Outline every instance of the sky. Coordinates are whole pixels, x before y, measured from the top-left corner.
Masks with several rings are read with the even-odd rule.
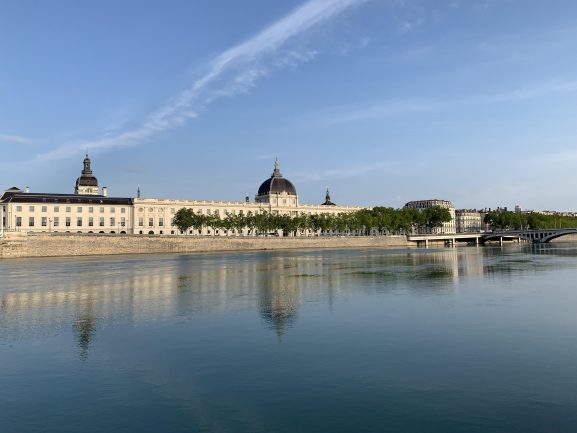
[[[323,203],[327,186],[336,204],[402,207],[407,201],[434,198],[452,200],[457,208],[491,208],[520,205],[523,209],[577,211],[577,2],[570,0],[251,0],[102,0],[97,2],[14,0],[0,0],[0,190],[16,186],[38,192],[72,192],[87,151],[101,186],[108,186],[109,195],[133,197],[139,184],[144,197],[238,201],[255,194],[261,182],[270,176],[277,157],[283,174],[295,184],[301,203]]]

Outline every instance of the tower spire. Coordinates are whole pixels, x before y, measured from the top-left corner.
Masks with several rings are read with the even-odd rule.
[[[326,191],[325,202],[320,205],[327,206],[336,206],[331,200],[330,194],[328,186],[327,185]]]
[[[272,177],[280,177],[281,175],[279,167],[278,158],[275,157],[275,161],[274,168],[273,172]]]
[[[81,172],[81,176],[77,179],[75,187],[75,194],[98,195],[99,193],[98,182],[91,169],[91,161],[88,156],[88,154],[86,151],[85,157],[83,161],[83,168]]]

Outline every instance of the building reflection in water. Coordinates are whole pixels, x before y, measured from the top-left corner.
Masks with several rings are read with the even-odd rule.
[[[306,262],[299,261],[297,257],[284,257],[280,256],[267,261],[264,276],[257,284],[259,295],[259,307],[261,316],[268,326],[274,328],[279,338],[284,334],[285,330],[293,325],[296,319],[298,307],[301,296],[301,284],[305,281],[300,281],[304,276],[309,267]],[[302,271],[303,277],[300,277]]]
[[[73,324],[73,329],[75,334],[77,335],[79,351],[80,351],[79,355],[80,359],[85,360],[88,358],[89,349],[92,338],[96,330],[96,320],[93,316],[89,315],[85,317],[79,317]]]
[[[487,256],[482,248],[468,248],[466,254],[458,249],[423,252],[346,251],[292,252],[192,255],[148,257],[18,261],[17,266],[10,266],[5,262],[0,265],[0,339],[18,339],[51,332],[55,329],[69,329],[76,338],[80,358],[85,359],[89,356],[91,343],[99,329],[117,324],[134,324],[176,317],[224,311],[257,311],[266,326],[272,328],[280,338],[296,323],[299,309],[304,302],[324,302],[331,307],[343,292],[361,291],[379,293],[393,287],[411,291],[436,290],[453,291],[461,275],[483,277]]]

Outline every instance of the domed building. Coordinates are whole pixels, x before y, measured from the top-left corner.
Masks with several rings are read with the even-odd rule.
[[[295,187],[291,181],[283,177],[279,168],[278,160],[275,160],[274,170],[270,178],[266,180],[261,184],[255,197],[256,203],[263,203],[278,207],[289,207],[298,206],[298,195]]]
[[[75,188],[75,194],[90,195],[99,195],[99,191],[98,182],[97,178],[93,174],[91,168],[91,163],[87,153],[83,163],[83,169],[79,178],[77,178]]]
[[[175,215],[182,208],[191,209],[195,214],[221,218],[238,215],[254,215],[266,213],[291,216],[306,215],[335,214],[359,211],[362,207],[334,205],[328,191],[323,204],[301,204],[294,184],[280,173],[279,162],[275,160],[273,173],[259,187],[254,202],[247,197],[241,201],[224,201],[193,199],[147,198],[141,196],[139,187],[136,197],[109,197],[106,186],[100,186],[92,171],[90,158],[86,154],[81,175],[76,180],[74,194],[31,192],[27,186],[24,190],[14,187],[0,194],[0,237],[5,232],[53,232],[158,235],[239,236],[257,236],[261,234],[253,227],[229,229],[206,226],[190,228],[186,233],[180,233],[172,223]],[[293,236],[314,236],[321,232],[309,230],[298,230]]]

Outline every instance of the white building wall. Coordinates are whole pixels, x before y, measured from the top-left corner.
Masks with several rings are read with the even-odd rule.
[[[304,213],[309,215],[318,214],[334,214],[358,211],[363,207],[341,206],[304,205],[290,206],[282,202],[280,206],[273,205],[272,201],[268,203],[244,202],[230,202],[142,198],[135,198],[134,203],[134,234],[179,234],[177,228],[172,225],[172,220],[176,212],[182,208],[188,208],[203,215],[218,215],[223,219],[229,214],[237,215],[241,213],[245,215],[249,213],[256,214],[264,212],[294,216]],[[240,233],[227,233],[223,230],[210,227],[204,227],[200,230],[192,227],[187,234],[194,235],[227,236],[240,235]],[[248,235],[248,229],[243,229],[242,235]],[[163,225],[160,225],[160,216],[163,220]]]
[[[7,203],[2,206],[5,217],[5,223],[4,230],[11,231],[34,232],[45,232],[98,233],[124,232],[131,233],[132,205],[84,204],[67,203],[59,204],[50,203],[20,202],[18,203]]]
[[[456,218],[456,224],[457,232],[461,233],[480,232],[482,228],[482,222],[481,213],[477,211],[471,210],[457,210],[455,220]]]

